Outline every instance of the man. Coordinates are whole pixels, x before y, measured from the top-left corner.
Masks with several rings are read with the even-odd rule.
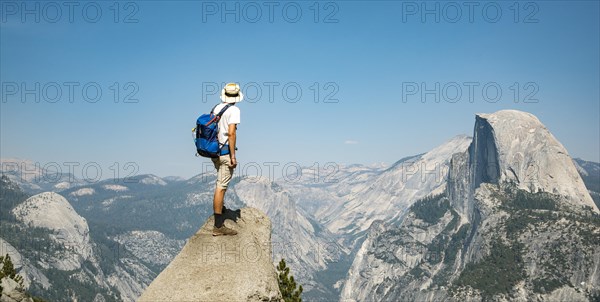
[[[220,157],[212,159],[214,165],[217,170],[217,178],[213,202],[213,206],[215,221],[213,231],[213,236],[228,235],[236,235],[237,231],[229,228],[224,225],[225,216],[223,215],[224,197],[228,185],[232,178],[233,172],[237,165],[236,152],[236,134],[237,126],[240,122],[240,109],[235,104],[243,100],[243,95],[238,84],[234,83],[229,83],[222,89],[220,97],[222,103],[216,106],[213,112],[216,114],[228,104],[231,105],[223,114],[218,123],[218,136],[219,144],[223,146]]]

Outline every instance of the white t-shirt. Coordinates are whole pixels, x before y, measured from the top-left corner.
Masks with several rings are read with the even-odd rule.
[[[230,124],[240,124],[240,110],[238,106],[232,105],[225,111],[220,120],[218,125],[219,129],[218,137],[219,143],[224,144],[228,144],[228,129]],[[214,114],[218,114],[224,107],[227,103],[222,103],[217,105],[213,112]]]

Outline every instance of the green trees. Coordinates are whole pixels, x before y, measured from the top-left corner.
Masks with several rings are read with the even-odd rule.
[[[303,289],[302,285],[299,285],[299,288],[297,288],[297,284],[294,279],[294,277],[289,274],[290,270],[287,266],[285,260],[282,258],[277,267],[279,288],[283,298],[287,302],[302,302],[301,296]]]
[[[433,224],[437,224],[444,215],[450,207],[449,201],[444,194],[434,196],[426,197],[415,202],[411,207],[411,211],[415,214],[416,218],[420,219],[428,223]]]
[[[33,297],[28,293],[23,291],[23,278],[22,276],[17,274],[9,254],[6,254],[6,256],[0,256],[0,265],[3,265],[0,269],[0,280],[6,277],[10,278],[17,282],[20,286],[20,290],[24,292],[27,297],[32,298],[34,302],[47,302],[39,297]],[[3,288],[0,284],[0,296],[2,296]]]
[[[481,291],[484,300],[492,299],[493,295],[504,294],[508,295],[518,283],[526,277],[522,252],[524,248],[523,244],[516,241],[507,244],[498,238],[494,238],[491,243],[490,254],[476,263],[468,263],[460,275],[455,284],[459,286],[470,286]]]
[[[8,277],[12,279],[18,283],[22,288],[23,284],[23,280],[22,276],[18,275],[16,271],[9,255],[10,254],[6,254],[6,256],[0,256],[0,264],[2,264],[2,268],[0,270],[0,280],[4,278],[4,277]],[[0,285],[0,296],[2,293],[3,289]]]

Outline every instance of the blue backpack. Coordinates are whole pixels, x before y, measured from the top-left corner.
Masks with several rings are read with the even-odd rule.
[[[194,139],[197,151],[197,155],[210,158],[216,158],[222,155],[229,154],[229,150],[228,145],[219,143],[218,138],[218,123],[224,113],[232,104],[227,104],[221,109],[219,113],[215,115],[214,111],[218,104],[211,110],[210,114],[203,114],[196,120],[196,128],[192,129],[195,134]]]

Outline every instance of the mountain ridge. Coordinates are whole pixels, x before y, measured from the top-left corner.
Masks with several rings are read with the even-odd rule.
[[[551,238],[555,238],[552,227],[546,224],[531,224],[523,213],[550,220],[573,230],[576,223],[583,225],[578,232],[595,229],[580,215],[589,201],[583,195],[576,204],[583,210],[572,211],[567,205],[569,216],[561,217],[557,210],[569,203],[569,190],[559,190],[557,195],[536,195],[540,189],[553,192],[549,181],[557,178],[540,181],[531,177],[532,170],[521,164],[536,159],[508,143],[511,152],[497,152],[491,146],[489,156],[505,159],[496,164],[493,160],[469,160],[484,148],[466,147],[459,153],[445,152],[442,160],[437,162],[447,163],[447,172],[431,163],[423,169],[417,164],[427,153],[406,157],[387,167],[358,165],[340,166],[334,177],[338,182],[327,182],[317,176],[328,175],[326,169],[303,168],[302,179],[298,182],[248,178],[235,178],[226,201],[227,207],[239,207],[250,204],[275,217],[273,224],[281,230],[273,235],[282,245],[273,247],[274,256],[290,257],[289,264],[298,280],[304,285],[307,299],[336,299],[341,291],[354,293],[362,286],[346,286],[349,282],[373,275],[364,269],[375,259],[391,260],[401,254],[409,264],[417,258],[428,263],[430,253],[442,259],[455,259],[457,272],[492,257],[490,246],[508,246],[510,236],[530,236],[527,230],[507,226],[502,215],[513,217],[508,222],[535,226]],[[52,190],[58,190],[81,216],[86,217],[95,245],[99,237],[131,254],[125,261],[134,264],[139,261],[156,273],[160,272],[180,250],[187,237],[200,226],[199,220],[211,216],[213,173],[203,173],[185,180],[161,178],[151,174],[141,175],[134,179],[149,179],[144,183],[107,180],[59,189],[52,185]],[[390,190],[385,190],[388,197],[380,201],[368,196],[373,182],[404,168],[406,174],[397,173],[397,180],[413,174],[419,185],[423,176],[416,174],[422,171],[441,171],[440,175],[450,175],[450,184],[443,179],[431,187],[421,186],[419,197],[405,203],[406,207],[416,204],[404,211],[369,217],[359,209],[370,200],[381,202],[398,197]],[[578,187],[596,201],[598,164],[570,158],[561,145],[546,149],[566,153],[548,162],[574,166],[554,171],[570,170],[583,179]],[[421,285],[430,296],[399,291],[393,287],[382,287],[380,299],[449,297],[449,292],[435,287],[437,282],[452,275],[445,273],[441,277],[427,279]],[[336,227],[337,234],[327,227],[332,213],[341,211],[352,197],[358,206],[354,211],[364,216],[361,221],[349,216],[341,225],[350,227],[343,230],[359,230],[348,237]],[[494,124],[507,120],[526,132],[517,141],[526,141],[528,133],[545,137],[547,129],[525,114],[525,122],[521,123],[508,112],[508,117],[497,117]],[[113,292],[128,292],[132,298],[145,287],[143,279],[113,279],[113,285],[124,287]],[[560,284],[565,289],[551,297],[568,297],[576,287],[564,286],[565,281],[548,269],[537,283]],[[489,229],[489,224],[508,234],[498,242],[483,240],[479,233]],[[390,266],[385,261],[378,266],[385,269],[381,284],[388,286],[386,277],[403,275],[401,266]],[[522,196],[541,209],[518,208],[505,196]],[[438,274],[426,266],[415,266],[410,276],[424,278],[422,274]],[[479,135],[482,147],[487,145],[485,136],[493,140],[498,134],[490,132]],[[404,242],[410,249],[399,252],[393,242]],[[457,241],[467,246],[477,243],[478,248],[456,249]],[[496,188],[494,183],[515,183],[515,187]],[[471,281],[457,275],[449,279],[466,284]],[[423,258],[420,244],[433,245]],[[578,233],[573,239],[584,240],[588,235]],[[576,289],[593,293],[594,286]],[[149,243],[165,242],[163,249]],[[482,118],[475,131],[488,122]],[[521,153],[520,161],[508,161]],[[119,266],[120,275],[124,278],[124,267]],[[425,219],[422,213],[435,213]],[[26,250],[22,256],[26,263],[28,256]],[[531,255],[538,257],[537,251],[528,251]],[[406,241],[409,235],[419,240]],[[550,178],[544,172],[537,177]],[[472,138],[457,136],[459,141]],[[419,227],[430,232],[416,232]],[[361,194],[368,199],[356,200]],[[492,198],[496,193],[504,198]],[[475,299],[480,296],[462,295]],[[490,165],[477,165],[479,161]],[[322,252],[318,259],[314,253]],[[532,288],[540,285],[526,284]],[[546,206],[539,200],[547,200]],[[34,276],[30,268],[28,275]],[[441,248],[453,246],[450,250]]]
[[[553,141],[551,136],[538,120],[525,113],[512,111],[501,111],[493,114],[477,116],[474,129],[473,142],[465,152],[454,154],[451,159],[447,190],[440,195],[417,201],[400,221],[374,224],[355,259],[343,288],[340,301],[448,300],[453,301],[563,299],[588,301],[598,296],[600,281],[594,272],[600,267],[600,243],[593,239],[600,235],[600,219],[583,183],[571,159],[559,143],[549,146]],[[565,175],[552,175],[543,170],[532,182],[522,183],[531,163],[541,166],[556,165],[547,171],[566,171]],[[520,168],[509,160],[513,154],[520,154],[525,165]],[[584,188],[573,196],[569,195],[571,187]],[[528,152],[528,147],[532,150],[544,149],[544,152]],[[507,125],[522,125],[516,129]],[[565,254],[575,258],[565,260]]]

